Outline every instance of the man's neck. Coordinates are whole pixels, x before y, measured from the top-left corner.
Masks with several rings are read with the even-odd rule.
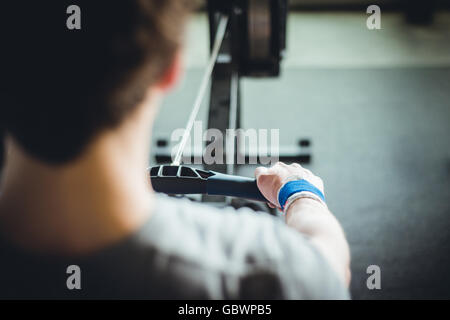
[[[135,231],[150,218],[153,206],[154,198],[146,168],[149,151],[150,133],[149,113],[132,119],[120,129],[104,133],[91,144],[80,158],[66,165],[54,166],[44,164],[27,156],[15,143],[11,142],[3,176],[3,186],[0,197],[0,233],[18,245],[36,251],[70,255],[88,253],[124,238]]]

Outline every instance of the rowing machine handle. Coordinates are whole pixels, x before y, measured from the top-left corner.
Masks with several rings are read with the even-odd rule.
[[[259,190],[255,179],[251,178],[226,174],[220,173],[213,171],[208,171],[192,168],[187,166],[163,165],[150,168],[150,177],[152,185],[155,191],[170,194],[202,194],[228,196],[249,199],[259,201],[268,202]]]
[[[267,202],[266,198],[260,192],[255,179],[246,177],[225,174],[214,172],[215,174],[208,178],[207,183],[207,194],[214,195],[223,195],[254,200],[258,201]]]

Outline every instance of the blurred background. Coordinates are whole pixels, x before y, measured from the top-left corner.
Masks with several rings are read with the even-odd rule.
[[[280,77],[272,79],[242,79],[241,84],[242,128],[279,128],[281,149],[297,148],[300,140],[310,139],[311,162],[305,166],[323,178],[329,207],[343,225],[350,244],[352,255],[352,277],[351,292],[354,299],[450,298],[450,20],[449,1],[380,1],[374,2],[354,0],[290,0],[287,35],[287,49]],[[166,99],[154,127],[153,142],[155,149],[159,141],[170,139],[173,129],[184,127],[191,109],[209,53],[209,32],[207,15],[200,0],[200,8],[191,21],[187,33],[187,45],[185,53],[186,74],[175,92]],[[376,3],[381,9],[381,30],[369,30],[366,26],[367,6]],[[366,270],[369,265],[378,265],[381,269],[381,290],[368,290],[366,283],[368,276]],[[204,101],[198,119],[206,121],[208,109],[208,96]],[[253,166],[241,166],[238,174],[253,176]]]

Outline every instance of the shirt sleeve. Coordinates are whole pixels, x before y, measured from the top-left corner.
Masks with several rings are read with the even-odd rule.
[[[165,251],[189,261],[195,261],[199,268],[191,268],[189,272],[197,274],[186,275],[204,282],[210,297],[221,299],[349,299],[349,292],[321,254],[305,236],[287,225],[279,218],[263,213],[258,213],[246,208],[239,209],[227,208],[220,209],[202,204],[170,199],[172,208],[166,208],[164,214],[171,227],[170,234],[177,234],[179,245],[173,246],[174,240],[167,240],[163,246]]]

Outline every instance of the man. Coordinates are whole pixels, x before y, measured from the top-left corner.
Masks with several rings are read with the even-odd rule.
[[[182,0],[134,0],[136,1],[78,2],[82,15],[81,30],[69,30],[65,23],[67,3],[49,4],[36,3],[3,11],[0,18],[3,42],[0,125],[5,148],[0,197],[0,296],[4,298],[231,298],[348,299],[349,269],[349,249],[342,230],[322,199],[323,185],[321,179],[299,165],[277,164],[271,168],[257,168],[256,173],[258,186],[270,204],[284,210],[284,220],[246,210],[220,209],[154,194],[146,171],[151,128],[160,100],[173,87],[181,72],[182,36],[188,9]],[[69,276],[79,270],[78,279]]]

